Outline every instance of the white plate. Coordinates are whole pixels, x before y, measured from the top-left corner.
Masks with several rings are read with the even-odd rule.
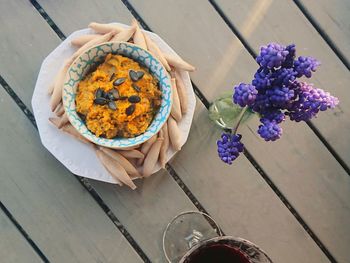
[[[47,118],[55,116],[50,109],[50,97],[48,94],[48,88],[60,68],[63,64],[64,60],[68,58],[76,51],[75,47],[71,46],[70,41],[80,35],[92,34],[95,32],[90,29],[83,29],[73,33],[45,58],[42,64],[32,98],[32,106],[42,143],[55,157],[73,173],[77,175],[97,180],[117,184],[121,183],[109,175],[97,158],[92,148],[82,143],[70,136],[60,131],[49,122]],[[182,135],[182,145],[186,142],[192,121],[196,102],[195,95],[193,90],[188,72],[182,71],[181,76],[185,85],[188,98],[188,110],[178,125]],[[174,50],[157,35],[151,32],[147,32],[150,38],[157,43],[160,49],[166,53],[171,53],[176,54]],[[176,154],[174,149],[170,147],[168,151],[168,161]],[[159,171],[161,167],[157,165],[152,173]],[[123,24],[113,23],[125,28],[130,27]]]

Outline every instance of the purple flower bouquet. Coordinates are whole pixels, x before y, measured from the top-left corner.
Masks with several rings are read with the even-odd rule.
[[[251,84],[247,84],[241,83],[234,87],[234,92],[232,98],[233,103],[243,108],[230,132],[222,132],[221,139],[217,140],[218,154],[223,163],[231,164],[245,148],[241,140],[242,136],[236,132],[247,110],[251,112],[259,114],[261,124],[258,128],[257,133],[266,141],[274,141],[280,138],[282,134],[281,124],[288,116],[291,121],[308,121],[317,115],[319,111],[324,111],[329,108],[333,108],[340,102],[337,98],[332,96],[327,92],[312,85],[298,80],[301,77],[311,78],[312,74],[320,64],[315,58],[301,56],[296,59],[296,49],[294,44],[284,46],[275,43],[271,43],[266,46],[262,46],[259,54],[256,59],[260,66],[255,74]]]

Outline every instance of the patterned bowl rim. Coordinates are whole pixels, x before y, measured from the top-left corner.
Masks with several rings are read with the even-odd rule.
[[[173,101],[172,100],[173,93],[171,85],[170,77],[167,71],[163,65],[152,52],[132,43],[120,41],[109,41],[99,44],[95,45],[89,48],[73,60],[66,73],[64,80],[63,88],[62,93],[62,99],[63,105],[69,121],[76,130],[85,138],[91,142],[98,145],[110,148],[117,149],[125,149],[134,147],[143,143],[159,132],[169,117],[171,110]],[[89,52],[89,51],[101,46],[107,45],[108,44],[124,44],[135,47],[149,54],[152,58],[162,69],[164,76],[165,82],[168,82],[169,86],[169,103],[164,105],[163,112],[165,109],[166,114],[162,121],[161,120],[155,131],[150,131],[148,130],[152,125],[155,120],[157,115],[160,114],[160,109],[156,114],[153,119],[146,131],[142,134],[138,136],[131,138],[113,139],[109,139],[98,137],[90,131],[87,128],[84,122],[81,119],[81,122],[86,129],[88,134],[83,133],[75,122],[76,118],[75,118],[74,114],[78,116],[76,112],[76,107],[74,101],[74,110],[72,111],[69,106],[65,95],[67,95],[66,86],[70,88],[67,84],[71,77],[70,77],[69,73],[71,69],[78,61],[81,57]],[[165,99],[162,92],[162,99],[161,108],[163,104]],[[148,66],[142,65],[148,69],[150,68]],[[134,59],[130,58],[138,63],[140,63]],[[133,144],[130,142],[136,140]],[[155,77],[159,80],[158,78],[151,73]]]

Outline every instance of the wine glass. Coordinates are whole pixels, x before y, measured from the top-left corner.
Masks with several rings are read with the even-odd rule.
[[[166,258],[169,263],[181,263],[204,262],[210,262],[210,257],[214,257],[217,263],[220,257],[228,262],[247,263],[273,263],[269,256],[257,246],[251,242],[242,238],[230,236],[225,236],[220,228],[217,224],[208,214],[197,211],[187,211],[179,214],[172,219],[167,226],[163,234],[163,251]]]

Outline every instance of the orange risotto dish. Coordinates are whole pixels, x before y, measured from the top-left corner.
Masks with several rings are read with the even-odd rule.
[[[98,137],[112,138],[119,137],[130,138],[144,133],[151,123],[161,104],[161,93],[157,79],[152,76],[147,69],[131,59],[120,55],[116,55],[108,54],[102,64],[98,66],[96,70],[86,76],[78,85],[76,100],[76,111],[85,122],[88,129]]]

